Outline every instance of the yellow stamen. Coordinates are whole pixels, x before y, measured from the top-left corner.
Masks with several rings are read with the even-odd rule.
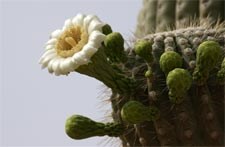
[[[85,30],[85,29],[79,26],[73,26],[65,30],[62,34],[58,39],[56,47],[57,53],[60,56],[65,58],[73,56],[73,55],[81,50],[82,50],[83,46],[88,42],[88,34]]]
[[[75,47],[77,43],[76,42],[73,38],[74,37],[67,37],[66,36],[65,41],[73,47]]]

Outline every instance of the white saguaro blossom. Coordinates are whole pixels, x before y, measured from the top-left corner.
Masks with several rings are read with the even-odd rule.
[[[93,15],[89,15],[77,14],[74,18],[66,20],[64,25],[62,29],[55,30],[51,35],[50,39],[47,42],[45,46],[45,52],[40,59],[39,63],[42,64],[42,68],[48,68],[49,73],[55,73],[55,75],[66,75],[71,72],[78,68],[79,66],[88,64],[91,60],[91,57],[97,52],[105,38],[105,36],[102,32],[102,27],[106,24],[101,22],[97,16]]]

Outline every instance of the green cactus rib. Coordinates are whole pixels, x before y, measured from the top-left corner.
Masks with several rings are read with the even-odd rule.
[[[224,4],[224,0],[200,0],[200,18],[203,19],[208,18],[211,23],[215,23],[219,20],[224,20],[224,11],[225,13]]]
[[[74,115],[67,119],[65,128],[68,136],[74,139],[83,139],[96,136],[102,136],[106,135],[111,136],[116,136],[116,137],[122,134],[124,130],[124,126],[122,124],[116,123],[108,123],[104,124],[99,122],[96,122],[84,116],[78,115]]]
[[[136,31],[136,35],[139,37],[142,37],[150,33],[160,32],[163,31],[168,30],[168,26],[170,28],[176,28],[178,29],[182,27],[188,26],[194,23],[199,22],[203,22],[207,20],[209,24],[214,25],[218,21],[222,22],[225,18],[224,13],[224,0],[157,0],[143,0],[143,6],[138,15]]]
[[[175,104],[174,106],[174,110],[173,114],[174,114],[176,132],[178,140],[185,146],[193,146],[197,144],[201,144],[202,142],[203,141],[199,138],[200,134],[199,130],[197,128],[197,121],[195,117],[194,118],[193,104],[192,104],[189,96],[187,95],[183,96],[185,97],[183,102],[179,104]]]
[[[150,33],[155,32],[156,26],[156,21],[157,5],[157,0],[143,0],[143,7],[140,11],[140,12],[138,16],[138,23],[136,29],[136,35],[142,37]],[[149,13],[150,12],[152,13]]]
[[[203,138],[206,144],[214,146],[218,146],[224,144],[224,139],[223,141],[224,133],[219,124],[218,117],[218,115],[216,115],[212,105],[212,98],[211,96],[207,85],[203,85],[201,86],[197,86],[196,89],[196,97],[198,97],[198,99],[193,99],[195,105],[198,105],[198,107],[194,107],[196,112],[198,112],[197,116],[198,120],[198,123],[201,124],[200,130]]]
[[[197,0],[177,0],[176,3],[176,26],[184,26],[191,23],[192,20],[194,20],[194,18],[198,18],[199,16],[199,1]]]
[[[175,11],[171,11],[176,9],[176,0],[158,0],[157,6],[156,21],[156,32],[159,32],[167,30],[167,29],[175,26]]]

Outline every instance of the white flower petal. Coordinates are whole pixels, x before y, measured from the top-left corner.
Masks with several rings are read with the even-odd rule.
[[[56,76],[58,76],[62,73],[60,69],[60,62],[64,59],[61,58],[59,58],[52,63],[52,68]]]
[[[47,56],[51,54],[56,53],[55,50],[49,50],[45,51],[45,52],[41,57],[41,58],[45,58]]]
[[[56,58],[57,55],[54,53],[52,54],[51,54],[45,57],[45,59],[44,57],[42,61],[40,61],[40,64],[42,64],[42,69],[48,66],[49,62],[53,59]]]
[[[101,22],[97,16],[93,15],[88,15],[78,14],[72,19],[67,19],[64,24],[63,28],[61,30],[59,29],[53,32],[49,40],[45,45],[45,52],[40,59],[40,65],[41,63],[43,68],[47,67],[49,72],[51,73],[55,73],[55,75],[66,75],[71,72],[73,71],[80,66],[87,64],[91,61],[92,56],[96,53],[104,40],[106,36],[102,33],[102,28],[105,24]],[[67,31],[64,31],[68,29],[73,29],[73,25],[78,26],[85,29],[86,32],[87,30],[88,36],[88,41],[79,52],[75,53],[72,57],[61,57],[56,51],[56,46],[59,36],[62,40],[66,36],[62,36],[62,35],[66,35]]]
[[[88,42],[94,42],[94,46],[95,48],[99,48],[101,45],[101,44],[104,40],[106,36],[100,32],[98,31],[94,31],[90,34]]]
[[[57,41],[57,39],[55,38],[51,38],[50,40],[46,42],[45,46],[50,45],[55,45]]]
[[[87,58],[90,59],[98,50],[98,49],[94,47],[94,46],[90,44],[87,44],[83,47],[82,52],[84,52]]]
[[[51,38],[56,38],[57,39],[62,33],[63,32],[59,29],[55,30],[53,33],[52,31]]]
[[[83,26],[83,22],[85,17],[85,15],[81,14],[77,14],[72,20],[72,22],[74,25]]]
[[[67,58],[60,63],[60,68],[62,72],[63,70],[66,75],[68,73],[75,70],[74,66],[74,62],[72,61],[72,57],[69,57]]]
[[[97,16],[93,15],[88,15],[84,18],[83,27],[86,28],[84,29],[88,31],[89,24],[90,24],[92,20],[97,19],[95,20],[99,20]]]
[[[45,48],[46,52],[48,50],[51,50],[55,48],[55,45],[47,45]]]
[[[77,65],[79,66],[82,65],[88,64],[89,60],[86,56],[84,52],[80,51],[82,52],[79,52],[73,55],[73,62]]]
[[[72,22],[72,20],[71,19],[67,19],[64,24],[64,27],[69,27],[73,25]]]
[[[102,28],[105,24],[96,19],[93,19],[90,23],[88,27],[88,34],[90,35],[93,31],[98,30],[98,31],[102,31]]]
[[[56,57],[49,61],[48,66],[47,65],[49,73],[53,73],[54,72],[53,67],[53,63],[60,58],[57,56]]]

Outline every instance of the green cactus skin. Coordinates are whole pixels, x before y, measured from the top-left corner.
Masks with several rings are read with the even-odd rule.
[[[224,11],[225,13],[224,5],[224,3],[225,5],[224,0],[200,0],[200,17],[201,19],[205,19],[205,18],[209,19],[211,23],[216,23],[219,19],[222,20],[224,19]]]
[[[175,103],[181,103],[183,100],[183,98],[191,86],[192,82],[192,78],[188,71],[184,69],[176,68],[174,70],[170,71],[166,79],[166,81],[169,91],[169,96],[171,101]]]
[[[65,128],[68,136],[74,139],[83,139],[96,136],[102,136],[106,135],[111,136],[117,136],[121,135],[124,129],[122,125],[121,124],[111,123],[104,124],[102,123],[96,122],[84,116],[78,115],[74,115],[67,119]]]
[[[150,33],[155,32],[156,26],[156,21],[157,5],[157,0],[143,0],[143,7],[140,11],[138,18],[138,22],[136,30],[136,35],[139,36],[144,36]],[[150,9],[151,11],[151,13],[147,13],[149,12]]]
[[[194,19],[194,18],[198,18],[199,16],[199,1],[197,0],[177,0],[176,3],[176,26],[185,26],[186,23],[190,24],[190,21]]]
[[[208,79],[209,73],[218,63],[220,60],[222,56],[222,51],[220,46],[217,42],[213,41],[206,41],[202,43],[201,43],[198,48],[197,51],[196,63],[196,67],[194,72],[193,75],[193,79],[197,81],[199,85],[203,83]]]
[[[165,74],[167,74],[172,70],[176,68],[178,68],[182,67],[182,58],[179,54],[174,51],[169,51],[165,52],[161,55],[160,60],[160,67]]]
[[[136,31],[136,35],[137,37],[141,37],[145,36],[150,33],[160,32],[168,30],[168,26],[170,28],[176,28],[178,29],[185,26],[189,26],[189,25],[197,22],[201,22],[208,21],[208,23],[213,24],[215,24],[220,18],[221,23],[224,19],[224,0],[157,0],[143,0],[143,6],[138,15]]]
[[[157,108],[155,107],[147,107],[140,103],[141,102],[133,101],[129,101],[122,107],[121,114],[122,119],[127,122],[132,124],[136,124],[141,123],[145,121],[152,121],[158,118],[159,112]]]
[[[156,21],[156,32],[165,31],[169,28],[173,27],[174,25],[175,27],[175,11],[171,11],[176,9],[176,0],[158,0],[157,6]]]

